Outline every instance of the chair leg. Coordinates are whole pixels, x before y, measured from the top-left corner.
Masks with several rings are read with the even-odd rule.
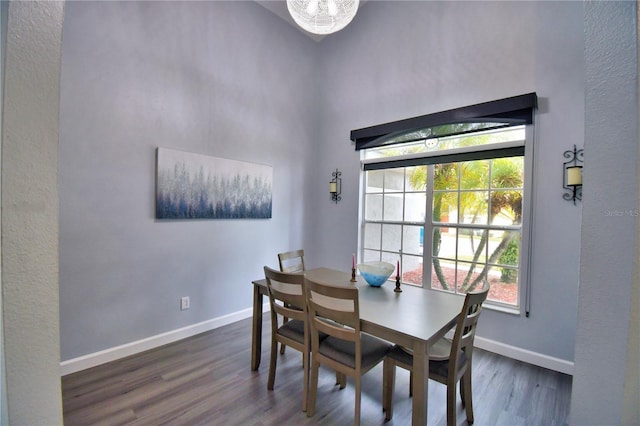
[[[409,396],[410,398],[414,395],[412,394],[413,388],[413,372],[414,371],[410,370],[410,377],[409,382],[410,380],[409,389]]]
[[[447,426],[456,426],[456,394],[457,392],[456,383],[447,383]]]
[[[308,394],[307,411],[307,416],[311,418],[314,414],[317,395],[318,380],[319,368],[319,363],[313,360],[312,356],[311,365],[311,370],[310,374]]]
[[[355,379],[355,407],[354,426],[359,426],[360,424],[361,399],[361,377],[359,374]]]
[[[309,378],[309,352],[305,352],[307,353],[303,353],[303,366],[304,370],[303,375],[303,404],[302,411],[305,412],[307,411],[308,398]]]
[[[337,371],[336,372],[336,385],[340,385],[340,390],[344,389],[346,386],[346,375]]]
[[[387,357],[383,362],[383,410],[385,413],[385,421],[391,420],[393,415],[393,396],[395,385],[395,364],[393,360]]]
[[[461,379],[461,390],[462,400],[464,401],[464,405],[466,413],[467,421],[471,425],[474,421],[473,411],[472,394],[471,369],[469,369],[463,376]]]
[[[276,372],[277,352],[278,342],[272,339],[271,345],[270,364],[269,369],[268,382],[267,386],[268,390],[273,390],[274,388],[275,376]]]

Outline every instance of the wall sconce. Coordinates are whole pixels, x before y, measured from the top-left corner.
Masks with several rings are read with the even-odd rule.
[[[337,204],[341,199],[341,173],[337,168],[332,174],[333,179],[330,182],[330,190],[331,200]]]
[[[564,200],[573,201],[574,205],[576,204],[576,199],[581,201],[582,193],[582,166],[584,154],[583,149],[577,149],[575,144],[573,150],[565,151],[563,155],[569,160],[563,163],[563,188],[569,191],[563,195]]]

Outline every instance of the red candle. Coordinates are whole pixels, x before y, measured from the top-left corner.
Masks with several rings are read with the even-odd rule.
[[[400,262],[398,259],[397,264],[397,277],[400,277],[401,272],[400,269]]]
[[[352,269],[355,269],[355,254],[352,254]]]

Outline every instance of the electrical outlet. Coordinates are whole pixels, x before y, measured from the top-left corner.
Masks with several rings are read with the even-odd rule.
[[[185,310],[189,309],[190,305],[190,299],[187,295],[186,297],[182,297],[180,301],[180,308],[181,310]]]

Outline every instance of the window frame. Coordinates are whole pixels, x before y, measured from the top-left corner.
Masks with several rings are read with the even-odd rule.
[[[424,234],[422,259],[423,265],[423,278],[420,287],[434,291],[445,291],[432,288],[431,266],[433,262],[432,244],[433,230],[439,224],[434,224],[432,217],[434,187],[427,188],[425,211],[431,213],[425,214],[424,222],[404,221],[404,205],[402,220],[398,221],[378,220],[367,220],[365,214],[367,190],[367,171],[400,168],[427,164],[427,170],[430,175],[428,182],[433,182],[433,165],[447,163],[484,159],[504,158],[511,156],[522,156],[524,160],[522,215],[520,229],[520,243],[518,273],[518,297],[515,305],[486,300],[487,308],[513,314],[520,315],[523,311],[529,317],[530,297],[530,273],[532,220],[534,160],[534,123],[524,125],[525,136],[523,140],[411,154],[392,157],[365,158],[366,148],[360,151],[360,183],[358,249],[360,259],[365,259],[365,227],[369,224],[380,224],[381,235],[384,225],[423,226]],[[499,226],[489,224],[478,228],[489,230],[499,228]],[[467,228],[469,224],[456,223],[451,226]],[[382,243],[379,250],[381,254],[394,252],[383,250]],[[401,248],[403,245],[404,232],[401,232],[400,238]],[[401,193],[406,194],[408,189],[404,186]],[[460,296],[465,295],[455,292],[449,294]],[[406,174],[403,178],[406,186]]]

